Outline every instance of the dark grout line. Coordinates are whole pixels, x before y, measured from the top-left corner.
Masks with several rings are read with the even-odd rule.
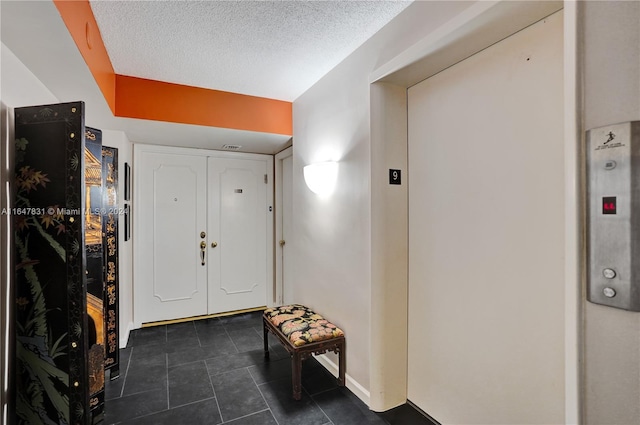
[[[222,422],[221,424],[218,425],[228,424],[232,424],[235,421],[246,418],[253,415],[266,411],[272,411],[270,410],[272,409],[268,408],[266,409],[265,409],[248,414],[231,420],[226,422]],[[275,415],[274,418],[275,420]],[[277,419],[276,422],[277,424]]]
[[[120,392],[120,396],[117,398],[123,397],[125,387],[126,383],[126,378],[128,374],[129,369],[131,362],[131,360],[134,349],[132,346],[130,351],[124,376],[120,376],[120,377],[116,379],[123,379],[123,381],[122,386]],[[105,400],[105,404],[106,406],[106,402]]]
[[[247,367],[247,370],[253,381],[261,395],[264,401],[266,406],[268,406],[268,409],[271,413],[276,423],[276,425],[279,425],[279,422],[275,415],[271,409],[271,407],[265,397],[264,394],[255,380],[255,379],[251,373],[250,368],[251,367]],[[256,412],[254,413],[258,413],[260,412]]]
[[[166,383],[167,403],[167,409],[168,411],[171,407],[170,402],[170,395],[169,380],[168,359],[168,355],[169,354],[165,353],[165,371],[167,379],[166,378]]]
[[[207,365],[206,360],[205,363],[205,367],[207,370],[207,374],[209,378],[209,383],[212,389],[216,403],[217,408],[220,415],[220,420],[221,418],[222,423],[224,423],[224,418],[222,417],[222,413],[220,407],[214,385],[213,386],[212,378]]]

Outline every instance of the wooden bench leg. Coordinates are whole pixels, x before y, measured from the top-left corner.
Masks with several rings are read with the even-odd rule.
[[[338,385],[341,386],[345,386],[345,380],[346,360],[346,356],[345,347],[346,341],[344,341],[340,344],[339,349],[339,368]]]
[[[263,320],[263,332],[264,342],[263,340],[264,346],[264,355],[265,359],[269,359],[269,353],[268,334],[268,329],[266,324]]]
[[[291,357],[292,361],[292,375],[293,393],[293,397],[296,401],[301,399],[301,379],[302,363],[302,359],[300,353],[295,352]]]

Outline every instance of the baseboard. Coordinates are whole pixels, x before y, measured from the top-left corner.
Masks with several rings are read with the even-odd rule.
[[[370,405],[370,392],[360,384],[353,378],[348,374],[345,375],[346,381],[346,387],[351,391],[362,401],[368,406]],[[314,358],[334,376],[337,378],[339,369],[337,364],[336,364],[325,355],[314,356]]]
[[[130,332],[134,329],[134,325],[133,322],[129,322],[126,329],[124,333],[121,333],[119,343],[119,348],[124,349],[122,348],[126,348]]]

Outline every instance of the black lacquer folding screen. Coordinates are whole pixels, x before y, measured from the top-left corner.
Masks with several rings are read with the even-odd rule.
[[[103,146],[102,151],[103,204],[104,205],[102,221],[103,227],[103,239],[105,266],[105,280],[106,284],[105,299],[106,347],[105,368],[110,370],[110,378],[113,379],[119,376],[119,339],[118,335],[119,321],[118,299],[119,295],[118,286],[118,231],[119,217],[121,212],[118,201],[118,148]]]
[[[84,102],[59,104],[15,109],[15,176],[13,183],[11,213],[13,217],[16,305],[16,421],[18,425],[53,424],[86,425],[100,423],[104,417],[105,367],[111,368],[111,378],[118,377],[117,240],[118,236],[117,173],[117,149],[101,146],[102,131],[84,127]]]
[[[102,154],[102,131],[87,127],[85,133],[84,169],[85,173],[85,203],[86,207],[84,213],[85,236],[87,299],[88,333],[88,360],[90,407],[93,418],[98,418],[104,412],[105,359],[106,345],[105,302],[105,267],[103,241],[103,197]]]
[[[15,109],[15,169],[13,213],[14,217],[16,310],[16,412],[18,424],[62,423],[83,424],[89,423],[89,401],[88,384],[86,292],[83,209],[84,205],[84,103],[77,102]]]

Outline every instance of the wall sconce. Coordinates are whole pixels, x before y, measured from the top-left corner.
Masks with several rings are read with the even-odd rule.
[[[337,181],[338,169],[338,163],[333,161],[326,162],[322,162],[307,165],[303,169],[304,177],[307,187],[313,192],[321,196],[327,196],[333,192]]]

